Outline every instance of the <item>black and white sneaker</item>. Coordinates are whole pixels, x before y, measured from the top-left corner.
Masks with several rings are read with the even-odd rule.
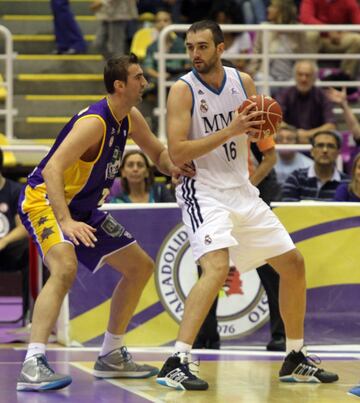
[[[302,351],[296,352],[294,350],[286,356],[280,371],[279,376],[280,381],[285,382],[314,383],[331,383],[336,381],[339,379],[337,374],[318,368],[315,364],[319,364],[321,362],[316,362],[311,358],[304,355]]]
[[[189,368],[190,363],[186,360],[182,360],[178,355],[174,355],[167,359],[157,377],[157,382],[161,385],[170,387],[179,390],[207,390],[209,386],[207,382],[199,378],[192,373]]]

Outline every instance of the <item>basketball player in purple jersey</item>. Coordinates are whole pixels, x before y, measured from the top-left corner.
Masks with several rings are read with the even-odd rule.
[[[194,178],[185,178],[182,184],[176,186],[176,194],[195,260],[201,265],[203,273],[187,297],[173,356],[169,357],[157,377],[159,384],[182,390],[206,390],[209,384],[189,371],[190,351],[196,336],[217,294],[227,278],[230,258],[240,271],[245,272],[268,263],[280,274],[280,309],[286,332],[286,346],[287,354],[279,374],[280,380],[286,382],[328,383],[336,381],[338,376],[315,366],[306,356],[304,345],[304,324],[306,291],[304,261],[302,256],[293,243],[288,233],[275,215],[260,197],[258,189],[250,183],[248,171],[248,136],[258,135],[261,113],[251,111],[251,105],[239,114],[234,113],[245,99],[256,93],[254,82],[249,75],[222,65],[221,56],[224,51],[224,38],[220,27],[213,20],[193,23],[187,32],[185,41],[188,53],[194,69],[179,79],[172,87],[169,93],[167,108],[169,150],[172,160],[178,164],[184,163],[188,158],[194,161],[196,172]]]
[[[98,209],[108,194],[114,179],[118,174],[122,156],[128,136],[148,155],[160,171],[175,178],[183,174],[192,176],[195,172],[186,164],[179,170],[170,160],[166,149],[151,131],[144,118],[135,105],[139,103],[147,82],[134,54],[107,61],[104,70],[104,80],[108,96],[78,113],[63,128],[50,151],[30,175],[19,202],[19,211],[22,221],[35,242],[44,261],[50,272],[50,276],[36,301],[33,314],[30,342],[27,353],[17,384],[17,390],[22,391],[59,389],[69,385],[72,380],[70,376],[55,373],[48,364],[45,354],[46,344],[57,319],[61,305],[75,278],[78,260],[94,272],[106,263],[123,275],[113,294],[108,325],[101,351],[94,368],[94,375],[101,378],[113,378],[117,377],[142,378],[156,375],[158,371],[155,367],[134,363],[124,344],[123,337],[144,288],[154,269],[154,262],[141,248],[129,232],[109,214]]]

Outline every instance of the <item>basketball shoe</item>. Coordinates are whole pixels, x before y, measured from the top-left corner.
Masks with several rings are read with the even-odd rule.
[[[315,362],[311,358],[304,355],[302,351],[296,352],[294,350],[286,356],[282,366],[279,373],[279,377],[280,381],[285,382],[315,383],[331,383],[336,381],[339,379],[337,374],[330,372],[324,370],[317,367]]]
[[[44,354],[36,354],[26,360],[23,365],[20,375],[17,381],[17,391],[29,391],[52,390],[64,388],[72,383],[72,378],[69,376],[58,374],[53,371],[49,365]]]
[[[146,364],[140,365],[134,362],[131,355],[125,346],[114,350],[103,356],[99,356],[94,366],[93,375],[99,378],[147,378],[158,374],[159,370],[155,367]]]
[[[360,384],[350,389],[348,392],[349,395],[355,396],[360,398]]]
[[[189,366],[191,363],[188,358],[189,356],[188,354],[181,353],[173,355],[167,359],[159,373],[156,381],[161,385],[171,387],[178,390],[208,390],[208,383],[205,381],[199,378],[190,370]]]

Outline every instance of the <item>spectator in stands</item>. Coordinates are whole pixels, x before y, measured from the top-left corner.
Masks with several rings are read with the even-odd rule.
[[[87,46],[82,34],[81,30],[75,19],[75,18],[70,8],[69,0],[51,0],[51,5],[53,16],[55,40],[57,47],[55,51],[58,54],[70,54],[85,53]]]
[[[342,108],[343,113],[343,117],[345,121],[346,127],[346,131],[342,132],[343,139],[342,156],[344,167],[344,172],[350,173],[352,168],[352,163],[354,158],[359,151],[360,153],[360,125],[358,120],[352,109],[349,104],[346,89],[338,90],[334,88],[329,88],[326,93],[330,101],[336,104]]]
[[[357,118],[354,114],[347,100],[347,95],[345,87],[340,91],[334,88],[330,88],[326,90],[326,94],[329,100],[334,103],[338,105],[342,108],[345,121],[348,130],[351,132],[355,142],[360,146],[360,126],[359,122]]]
[[[342,183],[337,187],[334,198],[335,201],[358,202],[360,202],[360,153],[358,153],[354,159],[351,172],[351,176],[350,183]]]
[[[236,0],[236,2],[241,11],[243,18],[245,24],[258,24],[264,22],[266,19],[266,12],[267,0]]]
[[[360,7],[357,0],[302,0],[300,7],[300,21],[305,24],[360,24]],[[326,27],[323,33],[310,31],[308,33],[309,42],[312,46],[311,51],[315,53],[321,52],[328,53],[334,53],[359,54],[360,50],[360,33],[334,31],[326,32]],[[358,61],[353,59],[349,59],[341,61],[341,69],[351,77],[356,79],[356,74],[358,70]]]
[[[150,85],[152,84],[154,88],[156,88],[159,75],[157,59],[155,59],[155,55],[158,51],[158,40],[156,39],[147,49],[146,56],[143,65],[144,71],[149,81]],[[167,36],[166,47],[166,53],[186,53],[183,39],[178,36],[174,33]],[[177,76],[186,71],[186,60],[167,60],[166,65],[166,79]],[[165,9],[159,9],[155,16],[155,27],[159,33],[168,25],[172,24],[172,18],[170,12]]]
[[[281,53],[305,53],[307,50],[306,38],[303,32],[279,32],[269,31],[269,45],[268,52],[273,53],[279,53],[279,58],[270,60],[270,75],[269,80],[285,81],[292,79],[294,61],[289,59],[281,59]],[[267,10],[267,23],[274,24],[297,24],[297,9],[294,0],[272,0]],[[261,59],[252,59],[248,71],[251,75],[255,75],[256,80],[260,80],[264,78],[262,73],[263,69],[261,65]],[[263,52],[263,36],[261,32],[257,32],[255,39],[254,52],[259,54]]]
[[[23,271],[23,275],[27,277],[28,273],[28,234],[21,222],[17,210],[17,204],[22,186],[16,182],[6,178],[2,175],[3,169],[3,163],[4,159],[2,150],[0,148],[0,271]],[[24,283],[23,297],[25,301],[25,311],[28,300],[28,284]]]
[[[314,160],[314,164],[309,168],[298,169],[291,174],[287,179],[283,187],[282,201],[319,200],[331,201],[340,182],[348,179],[347,175],[339,171],[336,167],[336,162],[341,146],[341,140],[339,134],[334,131],[320,131],[315,133],[311,140],[312,146],[311,154]]]
[[[95,48],[102,54],[105,59],[113,57],[117,57],[127,53],[127,29],[129,23],[137,19],[138,15],[136,0],[94,0],[90,6],[100,24],[96,34],[96,37],[94,43]]]
[[[279,150],[277,153],[278,158],[274,168],[276,172],[278,182],[282,186],[289,175],[295,170],[299,169],[308,168],[313,165],[313,160],[304,154],[300,152],[293,150]],[[289,145],[298,143],[297,135],[297,131],[295,127],[286,124],[281,126],[277,133],[276,138],[276,143],[279,144],[289,144]]]
[[[145,154],[138,150],[134,150],[126,153],[122,160],[120,168],[121,184],[120,190],[119,187],[115,182],[115,186],[118,190],[109,200],[110,203],[146,203],[169,202],[175,202],[175,197],[170,187],[164,184],[154,182],[152,170]]]
[[[223,54],[224,58],[231,60],[234,66],[242,71],[246,71],[247,59],[233,59],[230,55],[243,53],[245,54],[250,53],[252,49],[252,41],[249,32],[245,31],[240,33],[234,32],[224,32],[224,42],[225,50]],[[215,2],[210,14],[210,19],[215,21],[219,24],[242,24],[243,22],[239,15],[238,8],[236,2],[229,1]]]
[[[214,0],[182,0],[181,8],[180,10],[183,22],[188,23],[193,23],[193,22],[205,19],[208,17],[209,11],[212,7],[214,3]]]
[[[298,139],[299,143],[309,143],[314,133],[321,131],[331,130],[335,130],[335,118],[332,110],[333,106],[322,89],[315,86],[318,68],[314,62],[305,60],[300,60],[295,63],[294,68],[294,76],[296,85],[287,88],[280,92],[276,97],[282,108],[283,112],[283,119],[286,123],[296,127],[298,131]]]

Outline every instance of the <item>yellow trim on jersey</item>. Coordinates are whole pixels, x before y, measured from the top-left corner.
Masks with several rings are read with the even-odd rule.
[[[128,131],[129,135],[131,133],[132,125],[132,120],[129,113],[128,115],[127,113],[128,121]]]
[[[67,204],[70,204],[71,200],[81,191],[86,184],[91,174],[93,168],[95,164],[99,159],[103,151],[106,135],[106,124],[104,120],[100,115],[94,114],[90,114],[79,118],[75,123],[74,126],[81,120],[92,117],[98,118],[102,123],[104,128],[102,141],[97,157],[92,161],[87,161],[79,160],[65,170],[64,175],[64,185],[65,189],[64,191]]]

